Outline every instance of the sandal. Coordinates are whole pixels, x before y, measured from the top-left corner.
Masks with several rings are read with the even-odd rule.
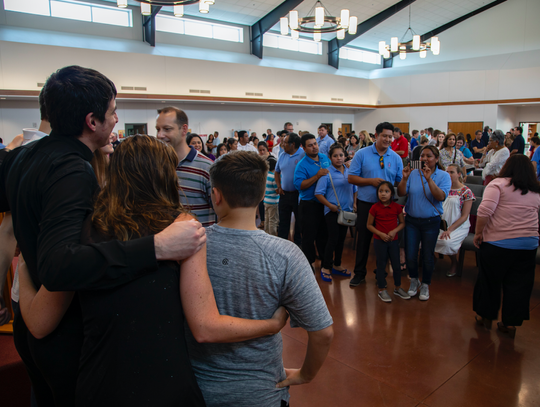
[[[497,327],[499,331],[507,335],[511,338],[515,338],[516,332],[516,327],[509,327],[505,326],[502,322],[497,322]]]
[[[351,277],[351,272],[346,269],[342,270],[338,270],[334,268],[332,268],[331,273],[337,275],[347,277]]]
[[[332,282],[332,277],[330,273],[323,272],[321,269],[321,279],[326,282]]]

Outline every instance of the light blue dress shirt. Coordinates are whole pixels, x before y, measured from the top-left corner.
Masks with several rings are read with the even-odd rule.
[[[413,170],[407,181],[406,191],[408,197],[405,209],[406,214],[417,218],[429,218],[441,215],[443,214],[443,201],[439,201],[434,198],[427,182],[424,176],[420,174],[419,170]],[[449,174],[441,169],[436,169],[431,178],[435,183],[444,193],[446,198],[451,188],[451,179]],[[422,186],[422,182],[425,187],[425,194]]]
[[[280,173],[281,181],[281,188],[285,191],[292,192],[290,191],[295,191],[294,177],[296,165],[301,161],[305,154],[304,150],[298,149],[297,152],[292,155],[284,152],[280,154],[276,165],[275,172]]]
[[[313,201],[319,202],[314,196],[314,194],[317,183],[315,183],[309,188],[302,190],[301,185],[302,181],[311,178],[316,175],[321,168],[329,168],[331,165],[329,158],[321,153],[318,153],[319,161],[315,161],[306,155],[298,164],[296,167],[294,175],[294,184],[296,188],[300,193],[300,200]]]
[[[334,140],[328,135],[327,134],[323,140],[319,136],[316,140],[318,144],[319,148],[319,153],[323,154],[327,156],[330,148],[334,143]]]
[[[402,180],[403,162],[401,157],[389,148],[383,156],[384,164],[384,169],[380,165],[380,155],[374,144],[358,151],[355,155],[351,163],[349,170],[349,175],[359,176],[363,178],[380,178],[393,183],[398,182]],[[358,199],[365,202],[374,203],[378,202],[376,187],[369,185],[367,186],[358,186]]]
[[[340,206],[343,211],[352,212],[354,204],[354,194],[358,189],[357,185],[348,184],[348,176],[349,170],[345,166],[343,174],[332,165],[328,168],[329,174],[320,178],[316,184],[315,195],[322,195],[331,203],[338,206],[338,204],[329,175],[331,176],[336,191],[338,196]],[[325,215],[331,211],[326,205],[323,211]]]

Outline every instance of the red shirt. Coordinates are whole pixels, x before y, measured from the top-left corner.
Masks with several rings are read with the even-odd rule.
[[[402,158],[407,158],[408,156],[408,141],[403,135],[398,138],[393,141],[392,140],[391,147],[394,152],[401,151],[405,152],[399,156]]]
[[[379,201],[372,206],[369,213],[375,218],[374,225],[377,230],[386,234],[398,226],[398,217],[403,211],[403,207],[395,202],[391,202],[389,206],[385,206]],[[378,235],[374,234],[373,238],[377,239],[382,240]],[[397,233],[394,239],[395,240],[399,239]]]

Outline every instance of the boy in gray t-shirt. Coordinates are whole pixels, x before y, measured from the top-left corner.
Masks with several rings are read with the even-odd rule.
[[[282,341],[281,334],[231,344],[198,344],[188,331],[188,349],[197,380],[208,407],[221,406],[267,406],[278,407],[288,404],[289,396],[287,386],[310,382],[315,376],[326,358],[333,336],[332,320],[309,264],[301,250],[292,242],[269,235],[255,227],[255,216],[257,207],[264,195],[268,167],[264,159],[251,152],[235,152],[225,156],[211,167],[212,201],[220,223],[207,228],[207,265],[218,308],[221,314],[252,319],[265,319],[270,317],[279,306],[285,306],[291,316],[291,326],[304,328],[309,335],[308,351],[301,369],[284,369],[282,358]]]

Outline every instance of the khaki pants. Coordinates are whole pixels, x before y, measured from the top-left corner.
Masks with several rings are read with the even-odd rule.
[[[265,226],[264,228],[265,232],[274,236],[277,236],[277,233],[279,222],[278,204],[268,204],[264,203],[265,211]]]

